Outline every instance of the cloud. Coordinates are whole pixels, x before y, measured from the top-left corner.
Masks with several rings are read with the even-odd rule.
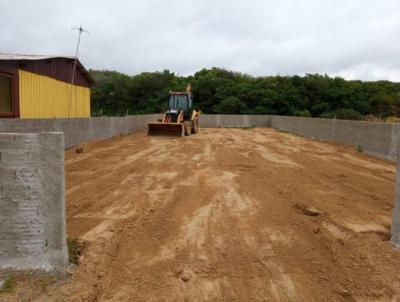
[[[129,74],[166,69],[182,74],[190,74],[202,68],[217,66],[256,75],[323,73],[354,79],[372,80],[385,79],[400,81],[400,40],[398,36],[400,29],[400,2],[396,0],[323,0],[283,0],[279,1],[263,0],[158,0],[112,1],[96,0],[78,1],[42,0],[30,1],[16,0],[12,1],[0,0],[0,9],[2,16],[0,23],[0,52],[52,54],[74,54],[77,33],[69,29],[83,24],[92,34],[82,37],[80,52],[81,61],[89,68],[118,70]]]

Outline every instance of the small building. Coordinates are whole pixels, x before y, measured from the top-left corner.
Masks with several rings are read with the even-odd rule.
[[[90,88],[94,81],[78,59],[75,74],[72,86],[73,71],[75,61],[74,57],[32,55],[24,55],[4,54],[0,53],[0,117],[29,119],[46,118],[65,118],[90,117]]]

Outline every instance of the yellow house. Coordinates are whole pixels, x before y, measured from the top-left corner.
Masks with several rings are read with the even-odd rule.
[[[32,55],[14,55],[0,53],[0,117],[29,119],[46,118],[67,118],[90,117],[90,87],[94,82],[88,72],[77,59],[75,73],[73,76],[75,57],[46,56]]]

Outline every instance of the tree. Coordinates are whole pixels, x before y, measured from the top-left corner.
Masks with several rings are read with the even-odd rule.
[[[382,94],[380,94],[382,93],[374,95],[371,99],[371,113],[376,116],[383,117],[387,117],[395,114],[396,108],[395,106],[396,102],[396,98],[393,96]]]
[[[224,100],[219,104],[214,106],[213,111],[217,113],[224,114],[236,114],[245,113],[247,110],[247,105],[238,98],[233,96],[231,96]]]
[[[147,72],[131,76],[113,71],[107,71],[89,70],[96,82],[92,89],[92,115],[114,115],[135,114],[158,113],[165,111],[167,107],[168,94],[170,90],[179,91],[185,90],[187,84],[191,83],[194,96],[195,109],[200,109],[205,113],[246,114],[270,114],[352,119],[362,119],[366,115],[370,114],[381,117],[400,115],[400,84],[387,81],[368,82],[356,81],[347,81],[340,77],[331,78],[326,75],[310,74],[303,77],[297,76],[283,76],[255,77],[219,68],[203,69],[188,77],[179,76],[167,70],[159,72]]]
[[[317,102],[317,103],[311,106],[310,111],[312,115],[312,116],[317,117],[321,115],[330,111],[330,107],[328,103],[324,102]]]

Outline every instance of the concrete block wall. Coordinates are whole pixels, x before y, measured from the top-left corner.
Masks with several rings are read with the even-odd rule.
[[[203,114],[200,118],[200,123],[201,127],[252,127],[256,126],[263,127],[268,127],[270,124],[270,120],[271,116],[265,115],[217,115]]]
[[[400,142],[400,124],[339,120],[331,119],[305,118],[296,117],[270,116],[270,126],[274,128],[292,133],[301,135],[319,140],[340,143],[362,148],[365,153],[379,158],[396,161]]]
[[[400,124],[370,122],[350,121],[330,119],[307,118],[265,115],[201,115],[201,127],[244,127],[259,126],[269,127],[288,132],[323,141],[335,142],[352,146],[356,148],[360,147],[365,153],[380,158],[395,161],[397,160],[397,155],[400,144]]]
[[[203,114],[200,119],[200,127],[270,127],[320,140],[340,143],[362,148],[365,153],[384,159],[396,161],[397,152],[400,142],[400,125],[396,124],[337,120],[263,115],[215,115]],[[144,115],[120,117],[106,117],[79,119],[54,119],[34,120],[0,119],[0,133],[15,132],[29,132],[33,133],[47,131],[64,132],[66,149],[87,141],[99,139],[105,139],[122,134],[127,134],[146,129],[148,122],[157,120],[161,114],[152,115]]]
[[[148,122],[157,120],[160,116],[158,113],[151,115],[144,115],[121,117],[108,117],[88,118],[66,119],[0,119],[0,133],[24,133],[53,132],[64,132],[65,146],[67,148],[75,146],[87,141],[99,139],[104,139],[123,134],[127,134],[146,129]]]
[[[39,133],[35,134],[0,134],[0,270],[38,270],[54,272],[62,271],[68,263],[68,255],[66,241],[65,192],[64,159],[64,151],[65,147],[63,133]]]
[[[262,115],[216,115],[202,114],[200,123],[201,127],[250,127],[254,126],[265,127],[270,127],[320,140],[340,143],[362,148],[365,153],[381,158],[395,161],[399,144],[400,128],[398,124],[336,120]],[[144,115],[120,117],[106,117],[79,119],[54,119],[34,120],[0,119],[0,133],[14,132],[18,133],[29,132],[33,133],[47,131],[64,132],[66,149],[87,141],[99,139],[105,139],[122,134],[127,134],[146,129],[148,122],[156,120],[160,117],[159,113],[151,115]]]
[[[398,153],[397,168],[396,188],[395,191],[395,200],[393,209],[392,214],[391,237],[391,240],[394,245],[398,248],[400,248],[400,152]]]

